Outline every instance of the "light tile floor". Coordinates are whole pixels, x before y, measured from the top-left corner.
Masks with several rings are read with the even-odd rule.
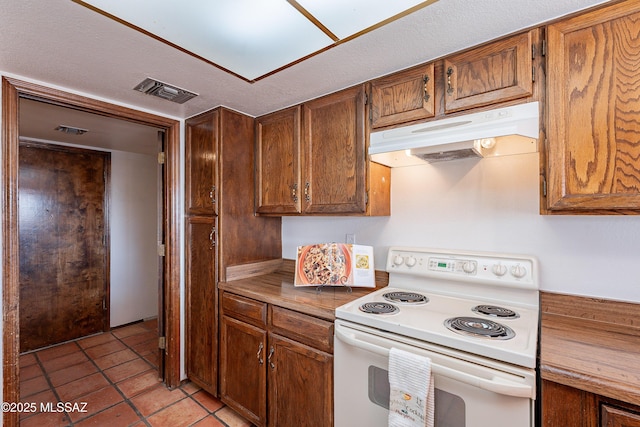
[[[24,412],[19,416],[21,427],[42,426],[108,426],[113,427],[128,426],[177,427],[181,426],[216,427],[220,426],[237,427],[250,427],[250,423],[239,417],[236,413],[193,383],[188,382],[173,390],[169,390],[158,380],[157,367],[157,322],[153,320],[114,329],[108,332],[21,355],[20,360],[20,390],[21,402],[37,409],[36,413]],[[59,405],[63,412],[56,412]]]

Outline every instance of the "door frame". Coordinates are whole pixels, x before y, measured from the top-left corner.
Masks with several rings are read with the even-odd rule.
[[[164,208],[167,214],[163,226],[166,237],[164,267],[165,271],[164,310],[160,307],[165,327],[165,384],[172,389],[180,384],[180,266],[179,251],[180,227],[179,214],[180,121],[144,112],[8,77],[2,76],[2,87],[1,158],[2,164],[0,202],[2,209],[2,290],[3,346],[2,350],[3,364],[3,402],[19,402],[19,287],[18,180],[19,114],[19,98],[32,99],[164,129],[166,134],[165,147],[165,172],[164,185],[166,197]],[[5,413],[2,420],[5,426],[17,426],[19,422],[18,413]]]

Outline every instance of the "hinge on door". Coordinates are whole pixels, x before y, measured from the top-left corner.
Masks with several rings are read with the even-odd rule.
[[[102,302],[103,310],[106,311],[107,309],[106,298],[103,298]]]
[[[532,52],[531,51],[532,57],[531,55],[532,59],[535,59],[536,55],[536,52],[537,48],[536,44],[532,44],[531,48]]]
[[[542,178],[542,193],[545,198],[547,195],[547,182],[546,177],[543,173]]]
[[[547,43],[545,38],[541,42],[541,54],[542,56],[546,56]]]
[[[159,337],[158,344],[158,348],[164,350],[166,349],[166,337],[162,336],[164,337]]]
[[[371,104],[369,107],[369,121],[371,125],[373,122],[373,107]]]
[[[166,252],[166,246],[163,244],[159,244],[158,247],[158,256],[163,257],[165,256]]]
[[[159,151],[157,161],[158,159],[158,164],[162,165],[165,164],[165,154],[164,152],[160,152]]]
[[[535,66],[533,66],[532,69],[532,82],[535,82],[536,80],[536,75]]]

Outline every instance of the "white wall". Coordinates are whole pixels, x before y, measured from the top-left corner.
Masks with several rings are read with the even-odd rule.
[[[111,289],[110,296],[110,325],[114,327],[138,320],[158,316],[158,257],[157,253],[158,237],[158,180],[157,171],[158,167],[156,156],[114,151],[111,155],[111,190],[110,223],[111,251],[110,278]]]
[[[637,267],[640,261],[640,216],[539,216],[539,202],[538,153],[497,158],[462,160],[429,165],[392,169],[392,213],[390,217],[372,218],[284,217],[282,232],[284,258],[294,259],[297,245],[345,240],[345,233],[356,233],[356,243],[375,247],[375,269],[384,270],[387,250],[390,245],[461,249],[529,254],[538,257],[540,268],[540,286],[542,290],[640,302],[640,273]]]

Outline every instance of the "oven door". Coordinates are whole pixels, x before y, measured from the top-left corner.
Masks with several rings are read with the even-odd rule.
[[[388,367],[388,352],[393,347],[431,358],[435,392],[434,401],[435,427],[532,427],[534,422],[535,376],[534,371],[470,355],[377,330],[338,319],[335,324],[334,353],[334,399],[336,427],[348,427],[358,425],[387,427],[389,396]]]

